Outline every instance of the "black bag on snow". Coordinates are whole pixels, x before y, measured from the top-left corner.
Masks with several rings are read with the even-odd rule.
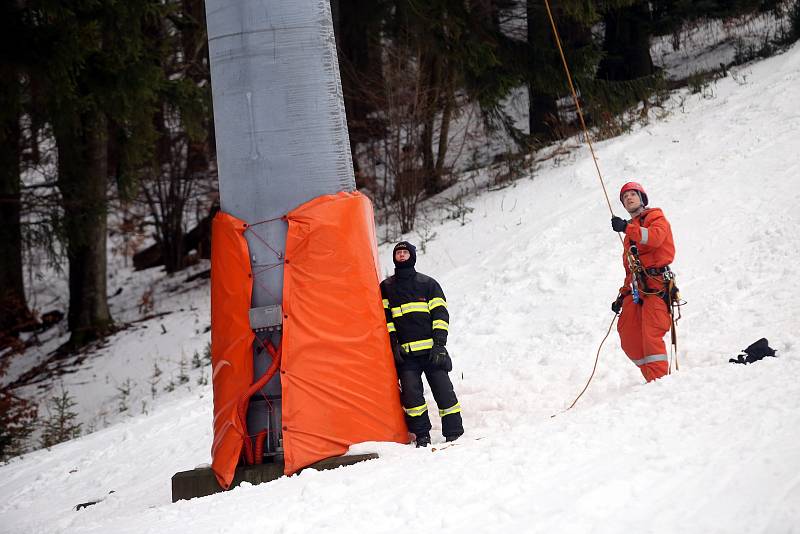
[[[767,338],[761,338],[743,350],[743,354],[739,354],[736,359],[730,359],[729,363],[748,364],[762,359],[765,357],[776,357],[776,350],[769,347]]]

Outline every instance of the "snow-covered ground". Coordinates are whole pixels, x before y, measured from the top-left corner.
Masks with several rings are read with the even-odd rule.
[[[161,381],[154,400],[150,382],[154,360],[174,374],[182,353],[188,361],[207,344],[208,286],[166,291],[178,281],[152,281],[159,297],[147,313],[172,312],[117,334],[105,348],[62,379],[95,420],[104,408],[112,425],[75,440],[19,457],[0,467],[0,532],[57,532],[400,532],[719,532],[800,533],[800,358],[799,305],[800,223],[800,44],[780,56],[735,69],[704,95],[674,94],[666,117],[632,133],[595,145],[613,209],[621,215],[616,193],[626,180],[642,181],[653,206],[662,207],[671,222],[678,252],[673,265],[686,305],[679,326],[679,372],[648,386],[622,352],[615,332],[605,344],[593,382],[573,410],[564,412],[588,379],[598,346],[613,316],[609,308],[623,279],[619,240],[609,227],[610,214],[587,149],[581,147],[564,160],[543,162],[531,178],[469,200],[467,222],[444,221],[419,256],[418,269],[439,279],[447,296],[451,315],[450,348],[455,367],[452,376],[462,406],[466,435],[452,446],[442,447],[434,419],[434,446],[428,450],[393,444],[359,444],[354,451],[379,451],[380,459],[326,472],[309,471],[259,486],[244,486],[223,494],[170,504],[170,476],[211,460],[211,389],[201,381],[203,368],[188,370],[190,380],[167,393]],[[767,337],[780,356],[743,367],[727,361],[759,337]],[[115,312],[129,321],[142,312],[131,298]],[[120,411],[120,384],[130,377],[133,388],[125,397],[129,409]],[[129,288],[149,275],[139,273],[119,286]],[[103,502],[75,511],[76,504],[98,499]],[[385,266],[390,265],[388,245],[380,250]]]

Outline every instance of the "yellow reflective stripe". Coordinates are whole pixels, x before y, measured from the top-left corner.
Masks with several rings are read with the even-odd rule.
[[[418,312],[428,312],[429,310],[427,303],[423,302],[412,302],[406,303],[401,305],[403,313]]]
[[[431,311],[437,307],[439,306],[443,306],[447,309],[447,304],[445,300],[443,298],[437,297],[428,301],[428,307],[429,311]]]
[[[427,303],[423,302],[411,302],[409,303],[405,303],[398,307],[391,308],[392,316],[394,318],[399,317],[405,314],[416,312],[429,313],[429,307]]]
[[[382,299],[384,309],[388,309],[389,307],[389,300],[387,299]]]
[[[431,349],[433,346],[433,339],[431,338],[416,341],[403,344],[402,346],[406,351],[410,352]]]
[[[393,322],[389,322],[388,324],[387,322],[387,328],[389,332],[396,332],[396,328]]]
[[[447,331],[449,331],[449,325],[447,321],[441,320],[434,320],[432,324],[432,328],[435,329],[441,329]]]
[[[412,417],[417,417],[422,415],[426,413],[428,409],[427,404],[423,404],[423,405],[411,408],[403,408],[406,414]]]
[[[441,410],[440,408],[439,413],[440,417],[444,417],[444,416],[456,413],[460,413],[461,412],[460,403],[456,403],[456,404],[449,408]]]

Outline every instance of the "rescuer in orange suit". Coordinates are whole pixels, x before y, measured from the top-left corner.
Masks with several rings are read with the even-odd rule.
[[[669,371],[666,347],[663,338],[671,326],[670,299],[667,288],[672,274],[669,267],[674,258],[675,251],[671,227],[660,208],[648,208],[648,198],[643,186],[634,182],[628,182],[620,189],[620,200],[632,219],[628,221],[614,215],[611,220],[613,231],[624,233],[624,246],[623,259],[626,275],[624,284],[611,307],[614,312],[620,314],[617,328],[623,349],[632,362],[638,366],[647,382],[663,377]]]

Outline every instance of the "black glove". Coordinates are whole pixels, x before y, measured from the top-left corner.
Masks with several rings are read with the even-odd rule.
[[[628,222],[625,220],[617,216],[613,216],[611,220],[612,229],[616,232],[625,232]]]
[[[624,300],[624,296],[620,294],[615,301],[612,302],[611,307],[612,311],[616,313],[614,314],[619,314],[622,308],[623,300]]]
[[[452,361],[446,348],[440,345],[436,345],[430,350],[429,357],[430,363],[434,366],[449,373],[452,369]]]
[[[453,367],[452,361],[449,355],[447,355],[444,360],[444,362],[441,366],[442,371],[448,372],[448,373],[452,371]]]
[[[396,367],[400,367],[404,362],[404,359],[407,353],[403,347],[396,343],[392,345],[393,356]]]

